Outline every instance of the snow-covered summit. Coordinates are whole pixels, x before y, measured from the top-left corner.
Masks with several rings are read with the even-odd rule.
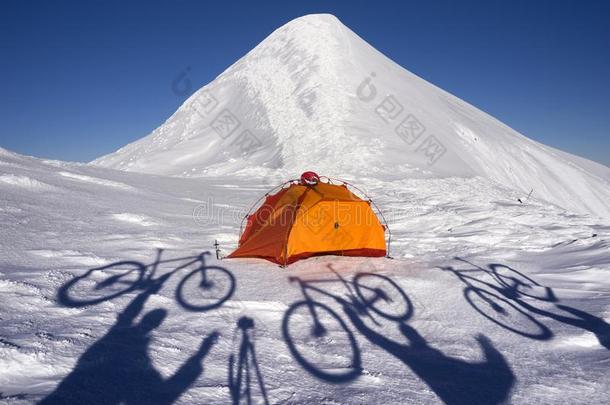
[[[533,189],[533,195],[573,211],[595,214],[606,218],[610,217],[610,168],[557,150],[526,138],[489,115],[409,72],[380,53],[330,14],[304,16],[294,20],[278,29],[214,80],[196,92],[162,125],[149,135],[93,162],[97,165],[125,170],[177,176],[198,176],[232,174],[268,174],[274,172],[289,177],[309,168],[333,177],[363,176],[390,179],[421,177],[480,176],[527,194]]]

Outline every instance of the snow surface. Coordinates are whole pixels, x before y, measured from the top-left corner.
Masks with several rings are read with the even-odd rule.
[[[178,403],[379,404],[606,403],[610,389],[610,224],[607,217],[608,169],[530,141],[482,113],[389,62],[330,16],[307,16],[284,26],[208,86],[195,94],[167,123],[148,137],[90,165],[35,159],[0,149],[0,403]],[[392,228],[392,259],[319,257],[297,262],[286,269],[255,259],[216,260],[212,245],[217,239],[225,255],[236,247],[241,220],[250,206],[272,185],[296,176],[304,167],[353,182],[374,198]],[[357,85],[373,70],[379,95],[389,90],[446,146],[446,153],[431,165],[380,120],[373,104],[358,102]],[[213,92],[219,109],[227,108],[267,144],[257,150],[241,150],[212,132],[207,121],[189,108],[207,91]],[[299,284],[319,288],[306,290],[327,333],[317,333]],[[210,278],[205,284],[199,275],[203,259]],[[567,203],[588,203],[585,214]],[[374,292],[386,297],[368,305]]]
[[[383,180],[376,178],[351,179],[365,186],[384,211],[393,232],[393,259],[322,257],[297,262],[285,270],[262,260],[216,260],[211,246],[217,238],[225,254],[235,247],[243,213],[268,187],[267,180],[255,181],[232,177],[186,179],[131,173],[10,155],[0,156],[2,176],[31,179],[49,186],[44,188],[0,184],[0,403],[19,404],[62,398],[70,403],[164,402],[222,404],[252,396],[252,402],[289,404],[418,403],[605,403],[609,393],[610,335],[610,225],[591,216],[572,213],[532,197],[523,205],[515,201],[521,194],[480,177]],[[409,298],[413,312],[406,321],[391,321],[369,310],[371,316],[359,315],[344,304],[351,294],[330,267],[351,283],[359,273],[372,273],[390,278]],[[234,279],[234,292],[218,307],[200,310],[202,303],[213,305],[218,296],[203,296],[188,280],[196,265],[174,271],[202,252],[211,250],[205,265],[223,267]],[[312,320],[300,303],[305,297],[291,277],[306,280],[326,280],[312,296],[339,317],[355,339],[361,358],[361,368],[354,371],[349,337],[336,321],[329,323],[329,335],[312,338]],[[254,330],[247,330],[257,357],[248,357],[252,379],[238,384],[229,378],[231,366],[235,377],[243,338],[237,323],[244,316],[254,319]],[[163,249],[154,284],[142,284],[122,294],[138,278],[128,271],[154,262],[159,249]],[[404,314],[407,303],[394,291],[393,301],[378,306],[389,313]],[[220,298],[231,286],[225,273],[215,273]],[[289,349],[291,341],[314,366],[308,370]],[[160,313],[166,316],[146,328],[139,326]],[[388,287],[384,280],[372,279],[371,286]],[[319,309],[321,320],[334,321],[330,314]],[[127,274],[122,282],[108,282],[116,275]],[[282,325],[287,319],[290,334],[284,335]],[[334,381],[336,375],[347,376],[345,381]]]

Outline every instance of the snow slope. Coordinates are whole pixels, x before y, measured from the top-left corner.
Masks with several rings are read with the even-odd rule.
[[[213,81],[195,93],[162,125],[149,135],[93,162],[100,166],[132,171],[177,176],[204,176],[230,174],[257,175],[274,174],[285,177],[307,170],[315,170],[333,177],[356,177],[366,175],[381,178],[403,179],[419,177],[480,176],[526,194],[533,190],[533,195],[572,211],[610,218],[610,169],[602,165],[562,152],[528,139],[487,114],[409,72],[377,51],[331,15],[309,15],[292,21],[277,30]]]
[[[605,403],[610,393],[610,223],[608,217],[608,168],[528,140],[492,118],[393,64],[329,15],[303,17],[285,25],[188,101],[155,133],[89,165],[28,158],[0,148],[0,404],[55,403],[151,403],[394,404]],[[236,247],[241,220],[248,208],[270,187],[305,170],[314,169],[325,175],[344,178],[366,190],[383,210],[393,234],[392,259],[321,257],[300,261],[285,270],[261,260],[216,260],[212,246],[217,239],[225,255]],[[303,301],[310,296],[316,319]],[[372,294],[385,293],[371,305]],[[317,318],[327,333],[314,326]]]
[[[0,149],[0,403],[161,403],[384,404],[605,403],[610,392],[610,278],[610,224],[587,215],[574,214],[532,196],[524,205],[515,201],[521,194],[480,177],[350,179],[365,187],[385,212],[394,235],[393,259],[320,257],[298,262],[285,270],[261,260],[216,260],[211,246],[217,238],[225,254],[235,247],[243,213],[268,187],[267,180],[233,177],[180,178],[118,171],[84,165],[28,158]],[[328,334],[317,337],[298,282],[320,288],[309,292]],[[361,313],[365,300],[355,293],[357,286],[381,289],[391,298]],[[212,250],[204,259],[213,283],[204,288],[199,283],[197,255]],[[153,278],[138,281],[138,269],[144,269]]]

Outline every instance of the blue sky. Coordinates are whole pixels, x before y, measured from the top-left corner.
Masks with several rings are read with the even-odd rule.
[[[529,137],[555,147],[610,165],[610,1],[424,1],[407,2],[375,1],[279,1],[275,2],[199,1],[49,1],[7,0],[0,2],[0,146],[28,155],[84,162],[110,152],[149,133],[173,113],[186,98],[172,90],[172,81],[187,69],[193,90],[207,83],[281,25],[303,14],[329,12],[382,52],[412,72],[484,110]]]

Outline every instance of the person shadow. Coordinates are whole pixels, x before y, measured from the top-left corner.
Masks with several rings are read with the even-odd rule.
[[[488,338],[482,335],[476,337],[484,356],[484,361],[471,363],[461,359],[447,356],[441,351],[430,346],[417,330],[402,321],[399,326],[400,331],[407,341],[403,343],[390,339],[366,325],[362,318],[351,308],[345,305],[344,310],[354,326],[367,340],[386,351],[404,363],[446,404],[462,405],[483,404],[499,404],[507,402],[516,379],[508,363],[502,354],[496,349]]]
[[[136,317],[141,313],[147,300],[158,291],[166,278],[161,277],[136,296],[118,317],[116,322],[105,335],[91,346],[79,359],[73,370],[65,377],[55,390],[39,403],[44,405],[63,404],[170,404],[176,401],[200,376],[203,372],[202,362],[220,335],[215,331],[205,338],[196,352],[171,376],[165,380],[153,366],[148,352],[151,341],[151,332],[162,324],[167,315],[167,311],[163,309],[155,309],[145,314],[139,322],[135,322]]]
[[[236,352],[230,355],[228,369],[229,369],[228,384],[232,399],[232,404],[237,405],[244,403],[250,404],[257,403],[268,405],[269,403],[263,378],[256,355],[255,344],[253,335],[253,331],[255,327],[254,319],[246,316],[241,316],[236,324],[239,331],[239,343]],[[259,399],[256,398],[256,392],[258,388]]]

